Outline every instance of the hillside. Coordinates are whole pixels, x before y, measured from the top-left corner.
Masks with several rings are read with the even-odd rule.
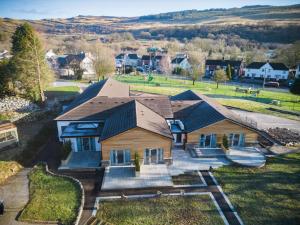
[[[199,10],[191,10],[128,18],[128,17],[81,16],[63,19],[55,19],[33,20],[28,21],[40,32],[48,34],[108,34],[118,32],[132,32],[136,38],[152,39],[175,38],[182,40],[185,38],[190,39],[196,37],[200,37],[204,38],[211,37],[217,38],[221,35],[225,36],[229,39],[234,36],[258,42],[267,42],[290,43],[300,40],[300,5],[294,5],[290,6],[248,6],[240,8]],[[0,19],[0,42],[5,33],[11,34],[16,26],[24,21],[5,18]],[[145,37],[145,31],[148,35]]]

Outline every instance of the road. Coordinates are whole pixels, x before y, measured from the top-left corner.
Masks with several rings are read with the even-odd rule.
[[[293,120],[265,114],[260,113],[243,111],[239,110],[230,110],[239,115],[243,118],[248,118],[256,122],[259,129],[264,129],[280,127],[281,128],[287,128],[296,132],[300,132],[300,121]]]

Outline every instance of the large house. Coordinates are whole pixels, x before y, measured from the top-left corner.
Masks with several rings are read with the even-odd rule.
[[[73,152],[81,152],[85,154],[94,153],[99,160],[97,165],[102,167],[113,166],[125,166],[133,163],[135,153],[139,154],[143,164],[172,164],[172,147],[178,145],[186,149],[196,147],[211,149],[221,146],[223,136],[227,135],[230,146],[244,147],[257,144],[258,130],[245,122],[227,109],[206,96],[187,91],[171,97],[165,96],[139,96],[131,94],[129,86],[111,79],[107,79],[91,85],[68,106],[56,119],[59,139],[62,143],[70,140]]]
[[[91,54],[82,52],[79,54],[69,54],[65,55],[57,56],[57,70],[59,75],[63,77],[70,77],[70,78],[74,77],[74,72],[73,65],[79,65],[79,66],[83,71],[82,79],[94,79],[95,77],[95,72],[93,64],[93,58]]]
[[[275,80],[277,81],[286,80],[288,79],[289,71],[288,67],[282,63],[261,62],[260,62],[254,62],[250,64],[245,68],[245,77],[249,78],[258,79],[263,79],[265,78],[269,80]]]
[[[220,69],[224,69],[222,70],[226,71],[228,66],[230,65],[232,71],[231,75],[233,76],[231,77],[237,77],[242,75],[243,69],[243,65],[241,60],[228,60],[220,59],[222,60],[207,59],[205,69],[206,67],[205,76],[210,78],[214,76],[215,70],[219,68]]]
[[[171,60],[171,62],[172,70],[176,72],[176,71],[181,70],[189,71],[191,68],[191,66],[189,62],[187,57],[177,56]]]

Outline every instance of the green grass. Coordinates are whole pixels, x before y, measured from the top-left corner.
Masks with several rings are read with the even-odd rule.
[[[147,199],[131,200],[121,200],[101,202],[97,216],[100,220],[108,222],[109,224],[122,225],[136,225],[140,224],[147,225],[162,225],[166,224],[179,225],[187,225],[192,224],[205,225],[214,224],[212,225],[224,224],[214,204],[208,195],[200,195],[202,196],[174,197],[164,197]]]
[[[196,171],[192,172],[189,172],[175,176],[172,176],[172,180],[175,185],[197,185],[202,184],[202,182],[199,175]]]
[[[54,176],[47,174],[43,166],[38,166],[31,172],[29,176],[30,186],[30,200],[23,211],[20,216],[20,220],[27,220],[56,221],[60,219],[64,225],[68,225],[73,224],[76,219],[78,211],[80,204],[81,193],[78,184],[76,184],[72,181],[68,179]]]
[[[49,87],[45,90],[47,91],[56,92],[79,92],[80,88],[76,86],[61,86],[57,87]]]
[[[0,161],[0,184],[4,182],[5,180],[11,176],[15,175],[16,173],[22,169],[22,166],[18,163],[14,161]]]
[[[214,174],[241,217],[245,224],[266,225],[264,224],[280,225],[286,224],[293,225],[299,224],[300,218],[300,161],[300,153],[286,155],[268,159],[265,167],[261,168],[243,168],[235,166],[228,166],[217,169]]]
[[[192,85],[192,81],[188,80],[173,79],[162,76],[154,76],[153,81],[149,82],[145,81],[144,76],[116,76],[117,80],[127,83],[131,85],[131,90],[141,91],[146,92],[157,94],[174,95],[186,90],[190,89],[194,91],[199,92],[211,97],[218,98],[221,103],[226,105],[233,106],[259,112],[283,116],[286,117],[286,114],[279,113],[275,113],[266,109],[269,107],[278,108],[287,110],[296,111],[300,112],[300,97],[292,94],[288,92],[264,90],[261,90],[260,94],[256,98],[249,94],[239,93],[235,92],[236,86],[231,85],[227,85],[221,84],[217,90],[216,85],[217,84],[213,83],[195,82],[195,85]],[[271,104],[272,100],[277,100],[281,102],[280,108]],[[252,107],[254,104],[250,107],[246,102],[251,102],[255,103],[255,107]],[[288,116],[288,117],[296,119],[296,117]]]

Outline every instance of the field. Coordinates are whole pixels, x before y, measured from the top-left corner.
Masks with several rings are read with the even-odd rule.
[[[208,195],[180,197],[165,197],[137,200],[121,200],[101,202],[97,216],[99,220],[107,222],[110,224],[127,225],[141,224],[146,225],[164,225],[162,224],[185,225],[192,224],[205,225],[214,224],[212,225],[224,224],[214,204]]]
[[[296,119],[296,116],[290,116],[280,113],[275,113],[267,109],[270,107],[293,111],[297,111],[300,112],[300,97],[287,92],[276,92],[265,89],[260,91],[260,94],[255,97],[249,94],[235,92],[236,86],[221,84],[217,89],[215,83],[202,82],[198,81],[193,85],[191,80],[184,80],[167,78],[164,76],[158,76],[157,74],[151,82],[146,81],[143,76],[117,76],[116,79],[122,82],[128,83],[131,87],[131,90],[141,91],[158,94],[174,95],[186,90],[190,89],[196,92],[198,92],[214,98],[224,105],[232,106],[248,110],[281,116]],[[280,101],[281,105],[280,107],[271,104],[273,99]]]
[[[217,169],[214,174],[241,217],[245,224],[253,224],[260,225],[269,224],[276,225],[285,224],[294,225],[299,224],[300,218],[300,197],[299,193],[300,175],[300,153],[296,153],[283,156],[280,156],[268,159],[265,167],[252,169],[232,166],[228,166]]]
[[[47,174],[41,165],[33,170],[29,177],[30,185],[30,201],[22,212],[20,216],[21,221],[27,220],[32,221],[32,220],[49,221],[56,221],[61,220],[62,224],[69,225],[75,221],[80,203],[80,190],[77,184],[76,184],[71,181],[61,177],[57,177]]]

